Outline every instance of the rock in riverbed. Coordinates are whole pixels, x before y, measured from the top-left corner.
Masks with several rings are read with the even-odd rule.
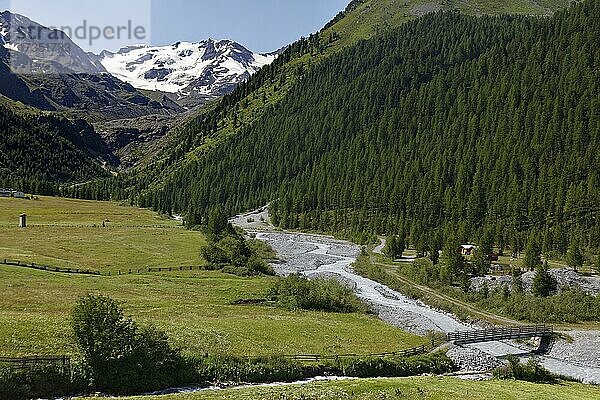
[[[507,363],[480,350],[473,348],[456,346],[447,351],[447,355],[461,371],[472,372],[483,372],[490,371],[503,366]]]

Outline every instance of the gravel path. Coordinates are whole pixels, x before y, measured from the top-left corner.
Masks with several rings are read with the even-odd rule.
[[[358,296],[371,304],[381,319],[408,332],[423,335],[430,331],[449,332],[460,330],[473,330],[474,328],[462,322],[452,315],[436,310],[421,302],[409,298],[381,284],[354,273],[351,266],[360,253],[361,248],[351,243],[324,236],[282,232],[275,232],[262,229],[265,224],[259,223],[261,228],[255,232],[258,239],[266,241],[276,250],[282,262],[273,266],[279,274],[302,273],[306,276],[327,276],[334,277],[354,288]],[[588,383],[600,383],[600,365],[578,357],[579,362],[575,363],[561,353],[559,345],[550,356],[539,358],[540,363],[553,372],[574,377]],[[463,347],[458,360],[468,360],[481,356],[481,351],[487,355],[482,365],[489,365],[489,357],[497,357],[512,354],[520,355],[525,360],[524,349],[505,341],[475,344]],[[249,218],[257,220],[249,214],[235,220],[247,221],[241,227],[257,224],[247,222]],[[563,353],[571,353],[567,346]],[[474,363],[465,361],[465,365]],[[583,346],[581,352],[586,352]]]
[[[382,238],[380,238],[380,244],[374,248],[373,253],[378,254],[383,254],[383,249],[385,248],[387,241],[386,243],[386,239]]]

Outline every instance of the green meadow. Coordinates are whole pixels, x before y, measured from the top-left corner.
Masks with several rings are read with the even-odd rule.
[[[53,266],[95,270],[105,272],[152,267],[173,267],[202,264],[198,250],[204,243],[204,237],[197,232],[185,230],[181,223],[146,210],[129,207],[117,203],[74,200],[46,197],[39,197],[38,200],[27,200],[0,198],[0,259],[7,258]],[[28,227],[23,229],[18,228],[18,217],[23,213],[28,215]]]
[[[75,352],[69,321],[71,309],[79,297],[89,294],[105,294],[120,302],[126,313],[142,324],[153,324],[166,331],[174,345],[194,354],[222,353],[239,355],[373,353],[388,352],[419,345],[426,340],[387,325],[370,315],[291,311],[267,305],[234,305],[235,300],[263,298],[276,277],[244,278],[211,271],[183,271],[134,275],[90,276],[61,274],[10,266],[0,265],[0,356],[71,354]],[[38,200],[0,199],[0,258],[14,258],[32,262],[68,267],[98,269],[102,272],[142,268],[148,265],[158,267],[202,264],[198,249],[204,241],[202,233],[185,230],[179,223],[149,211],[120,205],[116,203],[81,201],[42,197]],[[28,214],[30,226],[25,229],[14,228],[22,211]],[[102,220],[110,220],[109,227],[102,228]]]
[[[600,398],[600,387],[571,383],[564,383],[557,385],[536,384],[517,381],[467,381],[454,378],[422,377],[412,377],[410,378],[378,379],[366,379],[330,382],[320,382],[301,386],[297,385],[291,386],[235,389],[163,396],[128,398],[130,400],[212,400],[220,399],[239,400],[335,400],[344,399],[369,400],[378,399],[382,400],[391,399],[419,400],[423,399],[434,400],[481,400],[485,399],[504,400],[555,400],[583,400]]]

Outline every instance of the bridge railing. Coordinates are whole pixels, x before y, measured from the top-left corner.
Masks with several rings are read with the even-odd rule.
[[[534,337],[551,335],[554,331],[551,325],[541,324],[543,325],[534,325],[514,327],[500,327],[487,329],[483,329],[471,331],[461,331],[448,333],[447,337],[449,342],[462,343],[471,343],[520,338],[529,337]]]

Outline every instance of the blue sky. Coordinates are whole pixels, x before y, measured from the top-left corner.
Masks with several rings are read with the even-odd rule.
[[[275,50],[319,29],[345,7],[350,0],[145,0],[0,0],[0,8],[23,14],[44,25],[56,27],[70,26],[74,29],[81,26],[84,20],[90,25],[98,28],[125,26],[131,19],[133,27],[142,26],[145,32],[143,41],[127,36],[124,32],[121,40],[100,38],[90,41],[90,35],[75,40],[80,46],[89,51],[99,52],[104,49],[115,50],[125,45],[142,42],[157,45],[165,45],[180,41],[199,41],[210,37],[214,39],[232,39],[255,51],[264,52]]]
[[[350,0],[201,0],[197,1],[185,0],[175,0],[167,1],[153,0],[153,38],[168,43],[180,40],[196,41],[208,37],[216,39],[232,39],[241,43],[254,50],[264,52],[275,50],[321,28],[339,12],[344,9]],[[171,23],[164,23],[163,19]]]

